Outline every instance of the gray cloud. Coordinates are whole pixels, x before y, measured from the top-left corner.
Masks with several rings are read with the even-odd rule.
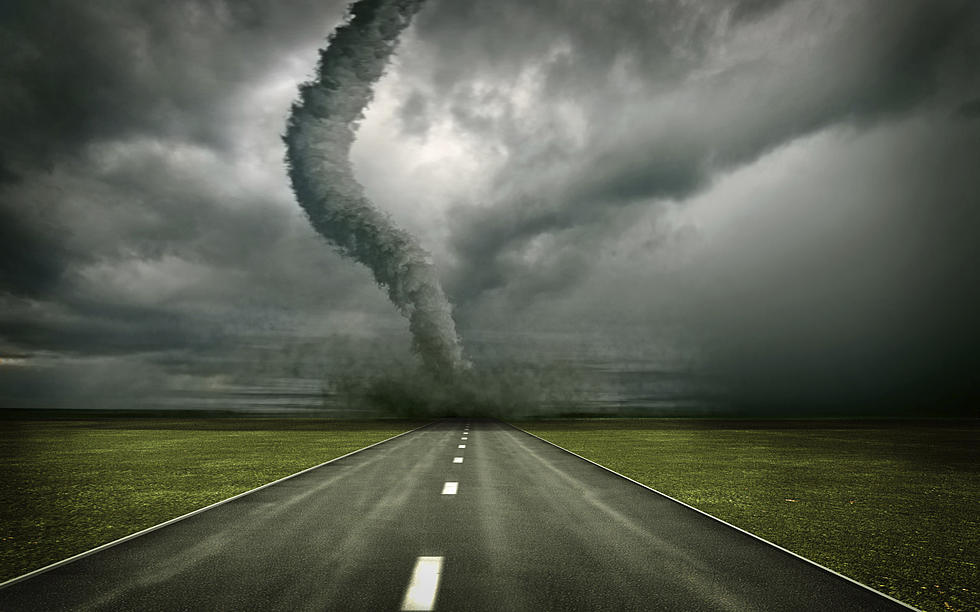
[[[184,0],[165,4],[131,1],[119,3],[7,2],[0,11],[0,26],[3,32],[3,70],[0,82],[6,94],[0,108],[0,127],[6,144],[18,144],[5,150],[8,165],[53,163],[54,158],[91,141],[144,133],[210,144],[228,144],[226,114],[244,86],[282,61],[282,53],[300,41],[315,41],[340,18],[343,4],[298,0],[274,4],[258,1]]]
[[[40,371],[74,389],[67,378],[87,377],[86,359],[133,359],[134,368],[154,354],[180,354],[184,363],[201,363],[194,355],[223,348],[229,364],[245,336],[264,333],[289,337],[298,326],[315,335],[336,332],[354,312],[361,327],[385,327],[391,318],[382,299],[374,299],[370,276],[349,268],[319,242],[290,200],[282,163],[281,132],[290,101],[318,44],[343,15],[344,3],[186,2],[174,3],[5,3],[0,10],[0,89],[0,143],[4,152],[0,182],[0,356],[28,354],[27,364],[4,373],[4,387]],[[71,368],[33,365],[73,359]],[[165,385],[164,371],[157,371],[153,384]]]
[[[959,117],[967,119],[975,119],[980,116],[980,98],[965,102],[957,109],[955,114]]]
[[[980,303],[973,262],[980,256],[976,235],[980,220],[975,193],[977,181],[973,167],[980,152],[980,134],[934,117],[905,124],[895,134],[875,133],[848,155],[859,171],[835,167],[836,184],[811,184],[814,194],[797,193],[804,203],[787,211],[773,210],[769,228],[742,223],[741,234],[729,237],[739,245],[707,267],[713,271],[689,312],[714,347],[717,366],[735,381],[744,401],[780,406],[829,404],[851,408],[894,410],[899,407],[940,411],[956,405],[967,408],[979,392],[973,373],[980,364],[980,326],[972,314]],[[784,235],[773,237],[773,226]]]
[[[593,11],[569,0],[476,2],[429,0],[408,31],[362,122],[354,153],[355,178],[393,219],[420,233],[463,320],[462,335],[564,333],[583,338],[571,359],[647,355],[722,379],[736,403],[772,406],[917,405],[926,411],[976,399],[977,330],[977,192],[980,9],[975,2],[822,2],[749,0],[725,3],[614,0]],[[404,352],[410,341],[368,273],[344,261],[316,238],[288,190],[280,135],[297,83],[310,78],[317,47],[342,18],[345,3],[188,0],[161,4],[134,0],[120,3],[5,2],[0,10],[0,354],[70,365],[0,373],[0,390],[36,388],[53,372],[83,382],[89,360],[104,387],[120,384],[110,371],[130,359],[134,375],[162,386],[256,378],[264,370],[309,378],[338,354],[293,346],[346,346],[337,335],[370,338],[389,333]],[[514,343],[511,352],[525,358],[534,351]]]
[[[448,99],[461,128],[500,138],[512,161],[499,170],[491,206],[461,210],[454,217],[454,247],[460,267],[451,286],[456,296],[468,301],[518,275],[508,264],[508,253],[522,250],[533,237],[604,218],[601,208],[621,206],[645,199],[684,199],[708,185],[717,175],[798,137],[840,122],[867,123],[971,93],[970,65],[955,65],[974,48],[978,9],[972,2],[947,2],[930,5],[910,2],[893,4],[885,15],[870,4],[851,5],[799,3],[767,7],[746,24],[738,6],[731,12],[700,12],[685,4],[657,3],[648,12],[617,8],[584,15],[561,3],[512,6],[504,2],[482,10],[448,10],[419,35],[436,50],[431,51],[433,100]],[[474,98],[471,87],[516,80],[530,65],[534,68],[532,102],[523,114],[507,107],[492,120],[479,117],[480,108],[493,104],[493,97]],[[568,140],[569,126],[554,122],[556,105],[567,104],[580,113],[586,126],[580,143]],[[519,30],[540,23],[549,24],[533,35]],[[517,28],[515,46],[499,33]]]
[[[976,62],[980,13],[974,2],[892,3],[885,14],[872,3],[751,3],[705,12],[684,3],[655,3],[645,12],[610,5],[601,13],[583,13],[562,2],[528,5],[458,6],[422,15],[419,28],[421,91],[431,92],[423,105],[431,117],[439,104],[461,132],[498,142],[508,153],[478,205],[462,204],[451,214],[454,267],[449,286],[470,326],[533,304],[527,319],[567,327],[603,320],[611,294],[630,305],[620,325],[681,326],[695,337],[708,362],[746,404],[876,405],[894,402],[924,406],[929,396],[960,403],[977,394],[969,373],[976,365],[978,330],[967,312],[980,306],[967,262],[975,260],[977,178],[967,168],[980,158],[979,151],[941,116],[968,118],[980,87]],[[750,250],[716,254],[736,267],[705,266],[716,285],[693,291],[699,271],[687,269],[638,292],[622,286],[593,298],[582,285],[595,285],[603,252],[621,241],[624,230],[648,206],[663,211],[710,191],[726,175],[811,135],[829,130],[886,131],[921,116],[941,137],[926,139],[912,131],[874,154],[896,165],[874,168],[874,157],[861,159],[870,172],[852,186],[861,197],[825,186],[822,197],[789,192],[784,197],[810,200],[813,210],[792,218],[775,213],[759,225],[792,237],[797,225],[820,221],[820,208],[834,210],[833,198],[851,198],[874,221],[850,222],[844,213],[831,217],[843,230],[828,243],[810,251],[788,239],[745,260]],[[762,230],[738,238],[747,245],[774,240]],[[569,318],[579,298],[594,306]],[[928,163],[915,163],[917,145]],[[671,248],[655,248],[659,256],[670,256]]]
[[[188,169],[170,167],[169,161],[192,150],[228,152],[249,142],[239,142],[237,127],[227,120],[245,91],[277,68],[293,45],[312,45],[340,16],[341,6],[323,7],[323,3],[293,2],[274,7],[266,3],[217,2],[135,3],[12,2],[0,9],[2,40],[0,87],[5,93],[0,104],[0,147],[3,151],[0,197],[4,256],[0,264],[3,291],[32,295],[51,290],[75,267],[99,258],[127,255],[152,256],[149,250],[182,249],[182,240],[208,230],[220,237],[209,216],[222,209],[211,205],[218,200],[207,177],[198,177],[197,193],[180,193],[177,174]],[[268,232],[269,218],[251,222],[253,230]]]

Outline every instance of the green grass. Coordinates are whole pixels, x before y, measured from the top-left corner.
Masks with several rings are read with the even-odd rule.
[[[980,549],[978,454],[980,428],[970,422],[748,421],[606,419],[520,423],[524,429],[894,597],[925,610],[979,610],[977,554]]]
[[[132,419],[107,418],[83,420],[7,420],[0,422],[0,571],[2,581],[379,441],[421,425],[403,421],[356,422],[321,420],[231,419]]]

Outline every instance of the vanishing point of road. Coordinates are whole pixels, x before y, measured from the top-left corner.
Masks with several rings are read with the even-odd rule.
[[[711,610],[860,611],[909,610],[901,604],[505,424],[493,421],[444,420],[392,439],[0,588],[0,610],[508,610]]]

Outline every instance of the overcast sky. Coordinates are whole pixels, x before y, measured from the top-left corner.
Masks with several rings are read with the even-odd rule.
[[[415,18],[364,117],[352,154],[356,176],[374,202],[433,253],[465,343],[494,333],[510,339],[548,332],[578,339],[577,351],[617,352],[622,363],[640,351],[721,377],[742,404],[915,405],[930,413],[954,409],[980,397],[980,273],[980,4],[972,0],[847,1],[428,0]],[[275,361],[283,377],[316,377],[326,351],[381,337],[407,348],[406,325],[365,269],[333,252],[310,228],[288,186],[281,135],[299,84],[312,77],[318,49],[344,17],[347,3],[320,1],[10,1],[0,10],[0,402],[21,405],[53,385],[91,396],[139,394],[145,388],[220,385],[249,378]]]

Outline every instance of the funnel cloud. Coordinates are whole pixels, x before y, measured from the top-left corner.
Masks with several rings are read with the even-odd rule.
[[[380,78],[402,32],[421,5],[421,0],[363,1],[351,5],[349,22],[336,29],[327,47],[321,50],[316,79],[300,87],[300,100],[293,105],[285,137],[289,175],[297,198],[315,229],[343,254],[365,264],[402,314],[408,318],[414,347],[427,370],[438,378],[449,378],[464,362],[449,303],[441,287],[430,255],[410,233],[396,227],[389,217],[374,207],[353,175],[349,156],[357,125],[372,97],[372,85]]]

